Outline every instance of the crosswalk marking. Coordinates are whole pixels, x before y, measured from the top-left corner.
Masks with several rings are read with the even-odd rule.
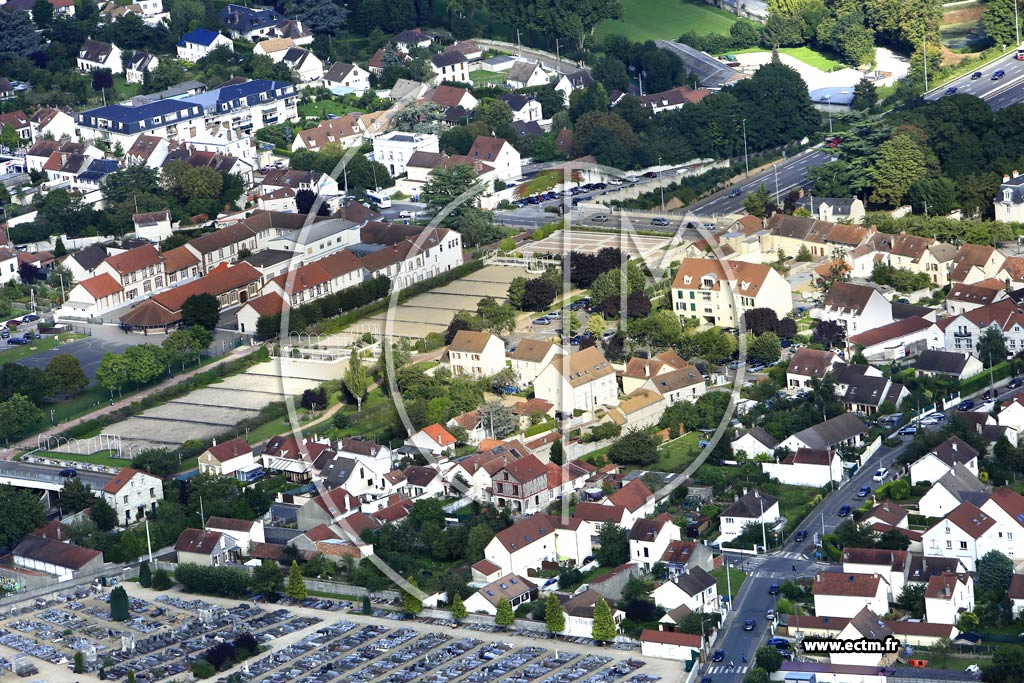
[[[744,674],[748,671],[749,667],[748,665],[730,667],[727,665],[716,665],[718,666],[713,666],[708,670],[708,674],[724,674],[729,673],[740,674]]]

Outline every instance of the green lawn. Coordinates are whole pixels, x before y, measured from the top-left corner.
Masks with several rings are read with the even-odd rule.
[[[798,47],[786,47],[778,49],[780,53],[788,55],[822,71],[829,72],[847,67],[843,63],[811,48],[804,46]],[[742,54],[747,53],[766,52],[763,48],[757,47],[731,51],[734,54]]]
[[[503,72],[494,72],[482,69],[470,71],[469,76],[473,86],[477,87],[491,85],[499,85],[505,83],[506,74]]]
[[[344,115],[358,109],[333,100],[321,100],[313,102],[306,102],[298,105],[298,113],[300,117],[307,118],[326,118],[329,114],[338,115]]]
[[[41,338],[23,346],[9,345],[0,354],[0,364],[15,362],[42,352],[52,350],[58,346],[57,341],[57,337],[51,336],[45,336]],[[65,343],[85,337],[84,335],[73,333],[62,333],[59,335],[60,340]],[[16,337],[22,333],[15,332]],[[2,343],[6,344],[6,340]]]
[[[780,514],[787,519],[786,533],[793,533],[812,508],[811,501],[824,492],[820,489],[783,485],[780,487],[779,500]]]
[[[698,34],[714,33],[726,34],[736,19],[734,15],[698,1],[674,0],[623,0],[624,19],[604,22],[597,28],[596,36],[599,41],[609,34],[623,35],[635,41],[655,40],[659,39],[676,40],[682,35],[692,30]]]
[[[702,437],[700,432],[690,432],[667,444],[660,450],[658,462],[651,469],[668,472],[680,472],[696,458],[701,449],[698,443]]]
[[[712,570],[710,573],[717,581],[717,590],[720,595],[729,595],[728,587],[731,580],[732,593],[730,599],[737,594],[746,578],[746,574],[738,569],[733,568],[729,568],[730,576],[727,580],[726,573],[727,568],[723,566]]]

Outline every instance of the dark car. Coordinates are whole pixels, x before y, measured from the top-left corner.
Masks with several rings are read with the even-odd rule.
[[[948,94],[954,94],[958,91],[956,86],[951,86],[946,89],[945,93]]]
[[[720,650],[715,650],[712,656],[712,662],[720,662],[724,661],[725,655],[725,651],[718,649]]]
[[[0,338],[5,339],[9,338],[10,336],[10,332],[8,329],[4,328],[0,328]]]
[[[994,395],[994,391],[991,389],[987,389],[982,395],[983,400],[987,401],[992,399]]]
[[[913,425],[908,426],[904,427],[898,431],[898,435],[914,435],[918,432],[917,427]]]
[[[734,198],[739,197],[743,194],[742,191],[737,189],[730,192],[728,195],[729,198]]]
[[[968,399],[961,402],[957,407],[957,411],[969,411],[975,407],[975,403],[972,399]]]
[[[972,73],[970,77],[971,81],[976,80],[982,78],[983,74],[981,71],[977,71],[973,73]]]
[[[753,631],[755,627],[755,619],[747,619],[744,622],[743,630],[748,631]]]
[[[658,173],[652,171],[651,172],[647,172],[642,175],[642,177],[647,178],[654,178],[658,177]]]
[[[871,492],[870,486],[864,485],[858,490],[857,497],[866,498]]]
[[[73,478],[77,476],[77,471],[73,468],[65,468],[60,470],[59,476],[66,478]]]
[[[796,542],[802,542],[806,540],[808,533],[806,530],[799,530],[796,534],[795,538]]]
[[[844,505],[839,508],[838,516],[845,517],[849,515],[851,511],[851,505]]]
[[[7,345],[23,345],[28,344],[28,340],[22,337],[12,337],[7,340]]]
[[[992,75],[990,80],[1001,80],[1005,75],[1005,71],[1001,69],[997,69]]]
[[[27,323],[37,321],[41,318],[38,314],[31,313],[22,317],[22,322]]]
[[[779,592],[780,588],[779,584],[771,584],[769,588],[769,594],[772,595],[777,595]]]
[[[1007,385],[1007,389],[1014,389],[1019,388],[1024,385],[1024,381],[1020,378],[1013,378]]]
[[[767,641],[767,645],[774,647],[778,649],[789,649],[790,645],[790,641],[784,638],[778,637],[772,637]]]

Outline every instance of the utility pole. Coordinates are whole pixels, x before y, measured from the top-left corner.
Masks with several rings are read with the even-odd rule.
[[[742,121],[743,133],[744,150],[745,172],[745,176],[749,178],[749,166],[747,145],[746,126],[746,120],[745,117]]]
[[[731,572],[732,564],[728,561],[728,557],[726,555],[726,563],[725,561],[727,579],[728,601],[731,610],[732,593],[731,588]]]
[[[762,533],[763,547],[766,555],[768,551],[766,537],[766,528],[764,519],[763,502],[763,498],[758,498],[760,504],[761,518]]]
[[[516,32],[517,34],[517,49],[520,57],[522,56],[521,43],[520,35],[520,31],[518,28]]]
[[[829,125],[829,129],[830,135],[833,134],[833,127],[831,113],[831,95],[826,95],[825,97],[827,104],[828,117]]]
[[[663,215],[665,212],[664,187],[664,178],[661,174],[661,171],[659,170],[660,181],[661,203],[661,211]],[[659,156],[658,161],[659,168],[661,164],[662,157]]]
[[[1018,4],[1017,0],[1014,0],[1015,26],[1017,47],[1019,47],[1021,42],[1020,33],[1020,27],[1018,9]]]
[[[777,172],[777,164],[773,164],[773,169],[775,181],[775,190],[776,188],[775,197],[775,201],[777,207],[780,203],[780,194],[778,177]]]
[[[924,89],[926,93],[928,90],[928,83],[927,60],[927,29],[926,24],[924,28],[923,51],[924,77]]]
[[[560,53],[560,42],[558,38],[556,38],[556,70],[561,74]]]

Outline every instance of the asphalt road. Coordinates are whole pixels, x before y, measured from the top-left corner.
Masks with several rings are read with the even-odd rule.
[[[0,476],[18,477],[43,482],[61,484],[65,482],[66,478],[60,476],[61,467],[33,463],[6,461],[0,461]],[[77,469],[77,478],[90,487],[95,491],[99,491],[112,479],[114,475],[92,472],[82,469]]]
[[[94,378],[95,372],[106,352],[121,353],[131,344],[125,342],[97,337],[87,337],[61,346],[55,349],[41,352],[23,359],[17,362],[27,367],[33,367],[44,368],[50,359],[54,356],[61,353],[68,353],[79,359],[83,370],[91,382]],[[131,339],[136,343],[143,343],[138,339]]]
[[[1024,101],[1024,61],[1017,61],[1014,57],[1015,51],[988,65],[978,69],[982,73],[982,77],[976,80],[971,80],[971,73],[963,76],[927,94],[924,99],[936,100],[949,94],[948,89],[954,87],[957,94],[967,94],[977,96],[990,105],[994,111]],[[999,69],[1004,70],[1006,75],[1000,80],[996,81],[991,80],[992,74]]]

